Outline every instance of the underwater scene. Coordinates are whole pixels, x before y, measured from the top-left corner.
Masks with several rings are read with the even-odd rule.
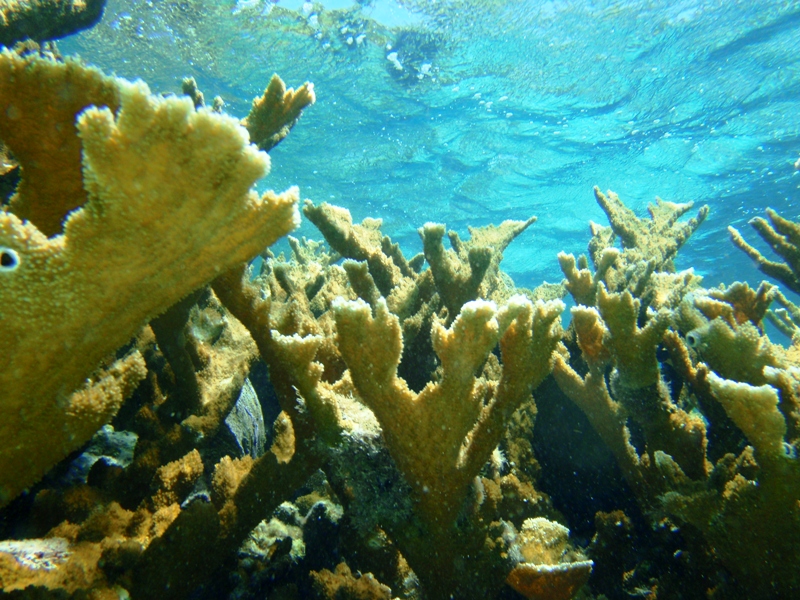
[[[346,0],[8,0],[0,9],[0,597],[28,599],[457,600],[789,599],[800,592],[800,1]]]

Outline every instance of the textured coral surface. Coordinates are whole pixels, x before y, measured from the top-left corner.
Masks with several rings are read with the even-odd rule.
[[[24,59],[5,51],[0,58],[4,75],[3,114],[0,135],[14,153],[17,139],[31,137],[50,138],[50,132],[71,132],[53,140],[55,149],[22,147],[18,157],[23,173],[17,200],[0,214],[0,245],[13,264],[3,269],[0,293],[2,330],[0,352],[9,359],[0,376],[2,395],[2,438],[8,441],[0,451],[0,497],[4,504],[36,480],[52,465],[85,442],[115,411],[122,399],[104,401],[102,394],[70,396],[81,384],[92,389],[91,374],[102,360],[126,343],[143,324],[222,271],[252,256],[297,225],[297,190],[260,196],[250,187],[268,172],[269,158],[247,143],[247,136],[235,119],[195,110],[187,99],[153,97],[145,85],[118,81],[112,95],[109,82],[89,73],[98,93],[87,93],[79,67],[42,59]],[[39,109],[27,105],[31,77],[38,86],[53,86],[53,97]],[[85,202],[75,197],[64,207],[53,187],[66,181],[72,188],[81,180]],[[43,156],[65,160],[53,174],[59,184],[36,184],[51,175],[37,171]],[[63,232],[58,232],[48,206],[51,196],[65,209]],[[87,107],[75,122],[75,95]],[[24,205],[27,221],[22,221],[13,210],[15,202]],[[119,98],[120,108],[102,106],[108,97]],[[28,184],[27,165],[33,164],[33,183]],[[41,222],[52,238],[36,227]],[[68,104],[62,108],[55,96]]]

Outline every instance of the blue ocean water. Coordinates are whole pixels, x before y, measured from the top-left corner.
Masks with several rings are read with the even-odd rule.
[[[653,198],[710,205],[710,217],[679,255],[678,268],[694,267],[709,286],[743,279],[755,284],[763,278],[729,241],[726,226],[735,225],[753,245],[768,252],[746,222],[770,206],[792,219],[800,219],[800,171],[793,166],[800,153],[800,2],[765,0],[668,1],[414,0],[329,0],[314,3],[295,0],[110,0],[100,25],[58,44],[64,54],[76,53],[105,71],[130,79],[143,78],[156,92],[179,92],[182,77],[193,75],[208,99],[220,94],[229,113],[242,117],[275,71],[291,86],[313,81],[318,99],[286,140],[272,151],[273,172],[262,184],[279,190],[297,183],[304,198],[335,203],[350,209],[355,219],[382,217],[385,231],[409,253],[421,248],[416,229],[427,221],[442,222],[466,236],[466,227],[537,215],[539,221],[508,248],[503,266],[519,285],[529,287],[562,279],[555,256],[559,251],[586,252],[589,220],[608,224],[592,195],[592,186],[613,190],[641,216]],[[309,223],[298,234],[319,238]]]

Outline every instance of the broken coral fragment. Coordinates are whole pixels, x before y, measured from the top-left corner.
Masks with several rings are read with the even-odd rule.
[[[513,569],[506,580],[508,584],[518,592],[530,600],[571,600],[588,581],[591,574],[593,563],[588,561],[568,562],[554,565],[521,563]]]
[[[15,261],[14,268],[0,270],[0,324],[5,332],[0,341],[0,354],[9,358],[0,375],[1,400],[0,437],[8,442],[0,450],[0,504],[6,503],[79,445],[111,416],[99,407],[91,424],[83,421],[80,437],[65,424],[66,399],[96,367],[101,360],[127,342],[143,324],[221,272],[247,260],[298,225],[296,188],[279,195],[269,191],[260,197],[251,187],[269,171],[269,157],[248,143],[247,133],[234,118],[195,110],[189,98],[161,98],[151,95],[145,84],[115,80],[121,106],[116,115],[107,107],[89,107],[79,115],[75,135],[80,141],[83,159],[83,184],[87,201],[68,215],[62,234],[49,238],[31,222],[24,221],[10,210],[0,211],[0,243],[5,257]],[[56,73],[76,67],[39,59],[21,59],[4,52],[0,75],[22,79],[31,72]],[[13,127],[35,137],[49,135],[36,114],[20,110]],[[0,131],[12,152],[15,145]],[[53,75],[56,86],[64,79]],[[41,77],[44,87],[51,77]],[[45,204],[49,195],[36,201]]]

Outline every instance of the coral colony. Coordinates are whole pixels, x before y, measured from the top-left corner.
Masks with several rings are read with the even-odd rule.
[[[612,192],[593,191],[611,225],[591,224],[587,256],[558,255],[565,281],[531,290],[516,288],[500,267],[503,250],[536,219],[472,229],[467,240],[435,223],[421,225],[422,253],[409,258],[382,232],[379,218],[354,224],[347,209],[306,200],[299,211],[299,190],[257,195],[252,186],[270,170],[266,151],[281,141],[315,98],[311,84],[288,90],[276,75],[243,121],[223,113],[220,100],[210,108],[191,79],[180,96],[156,96],[143,84],[115,79],[27,42],[0,54],[0,132],[4,197],[0,220],[0,493],[5,541],[0,542],[0,586],[10,597],[151,598],[510,598],[561,599],[623,596],[789,598],[800,588],[800,515],[800,312],[773,283],[705,289],[692,270],[677,272],[672,260],[709,213],[706,207],[684,220],[692,205],[659,201],[640,219]],[[569,521],[536,486],[546,464],[537,462],[532,441],[538,435],[559,446],[559,430],[535,428],[538,402],[568,408],[590,425],[595,441],[616,462],[619,510],[596,513],[593,535],[578,538],[565,525]],[[769,261],[732,229],[733,243],[753,258],[764,273],[796,293],[800,288],[800,225],[771,212],[753,226],[783,261]],[[2,42],[53,39],[71,30],[68,21],[95,3],[50,2],[59,9],[57,33],[31,36],[32,2],[6,8]],[[275,255],[266,248],[299,226],[300,212],[316,226],[325,242],[289,237],[291,256]],[[765,320],[794,341],[788,348],[769,341]],[[570,295],[569,327],[561,328]]]

